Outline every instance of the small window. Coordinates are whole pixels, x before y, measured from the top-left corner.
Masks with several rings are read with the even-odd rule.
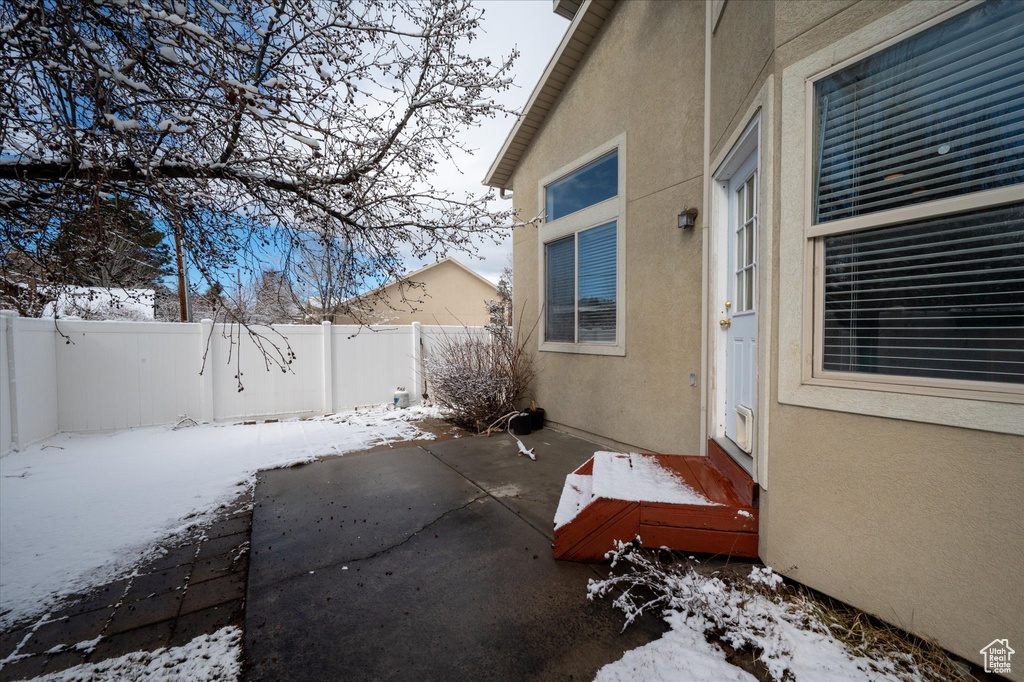
[[[550,342],[573,343],[603,343],[614,344],[616,340],[617,292],[617,225],[613,222],[585,230],[545,245],[546,291],[545,340]]]
[[[553,221],[618,195],[618,155],[616,150],[570,174],[546,186],[546,209],[548,221]]]
[[[815,103],[813,213],[816,244],[816,373],[851,373],[874,379],[884,375],[931,381],[966,381],[1021,385],[1024,381],[1024,207],[1019,194],[1000,189],[1024,184],[1024,5],[1012,0],[989,0],[818,81],[814,86]]]

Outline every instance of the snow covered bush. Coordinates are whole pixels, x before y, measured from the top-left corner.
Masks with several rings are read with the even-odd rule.
[[[524,350],[533,330],[520,340],[518,332],[505,325],[488,325],[486,336],[470,333],[468,329],[463,333],[441,335],[431,349],[430,355],[425,361],[427,386],[432,399],[450,412],[449,419],[461,427],[482,430],[499,418],[515,410],[534,376],[532,357]]]
[[[617,594],[612,604],[626,614],[624,629],[646,612],[662,616],[672,629],[662,639],[630,652],[598,673],[597,680],[645,679],[645,671],[656,670],[670,675],[666,679],[688,679],[694,674],[692,657],[697,654],[717,667],[714,676],[700,679],[773,680],[777,682],[827,680],[900,682],[965,679],[946,654],[938,647],[807,590],[787,585],[772,569],[738,564],[719,570],[709,570],[692,559],[680,561],[673,553],[646,551],[636,543],[620,543],[610,554],[613,568],[623,562],[629,567],[612,573],[607,580],[590,580],[587,599]],[[729,664],[739,658],[752,659],[758,679]]]

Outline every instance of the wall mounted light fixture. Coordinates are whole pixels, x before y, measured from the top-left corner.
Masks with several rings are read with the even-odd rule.
[[[686,207],[678,216],[678,227],[687,229],[695,227],[696,219],[698,213],[698,208]]]

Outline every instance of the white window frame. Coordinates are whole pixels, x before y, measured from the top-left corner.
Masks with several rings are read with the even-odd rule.
[[[1024,402],[1024,387],[1002,383],[829,372],[821,370],[823,275],[821,267],[826,235],[879,227],[1024,200],[1024,186],[1002,188],[813,225],[812,198],[814,84],[821,79],[978,4],[978,0],[941,0],[930,3],[911,3],[784,69],[782,80],[781,207],[779,323],[779,402],[803,406],[1024,435],[1020,404]]]
[[[539,290],[542,298],[542,310],[538,326],[540,351],[600,355],[625,355],[625,278],[624,274],[625,254],[626,177],[626,135],[623,133],[540,180],[538,184],[539,215],[545,217],[538,230],[538,256]],[[546,245],[560,239],[614,221],[616,225],[616,339],[614,343],[580,342],[555,342],[546,340]],[[578,170],[612,151],[617,151],[618,175],[617,195],[552,221],[546,220],[546,186]],[[577,238],[576,247],[574,286],[578,289],[578,275],[579,263]],[[578,336],[578,315],[573,327]]]

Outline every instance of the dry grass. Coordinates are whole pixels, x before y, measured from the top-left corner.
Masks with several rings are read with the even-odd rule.
[[[905,665],[908,672],[916,671],[922,679],[932,682],[974,682],[975,678],[953,659],[949,653],[939,646],[803,586],[789,587],[804,600],[814,614],[836,639],[842,642],[854,652],[873,658],[884,656]]]
[[[646,613],[661,613],[667,610],[698,615],[712,625],[704,634],[725,651],[728,660],[763,682],[787,682],[795,679],[788,660],[788,646],[775,640],[783,623],[836,640],[853,659],[861,660],[881,677],[890,676],[909,682],[976,682],[969,669],[939,646],[799,584],[785,581],[782,577],[748,562],[698,561],[675,551],[642,549],[635,543],[622,543],[611,555],[614,570],[607,580],[590,581],[589,598],[616,594],[613,604],[625,614],[627,626]]]

